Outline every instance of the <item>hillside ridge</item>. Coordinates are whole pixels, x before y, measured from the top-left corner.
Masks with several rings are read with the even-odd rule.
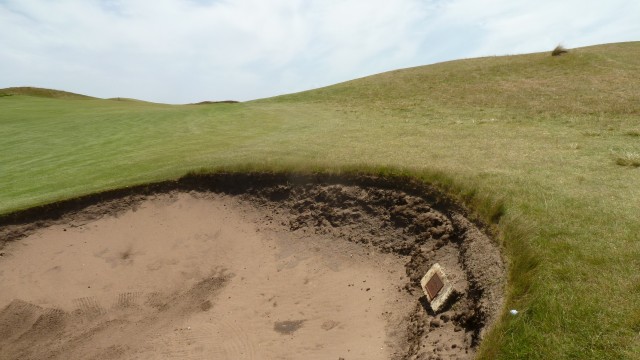
[[[461,107],[474,109],[489,108],[503,109],[508,108],[544,113],[605,114],[640,115],[640,57],[636,56],[640,51],[640,41],[595,45],[571,49],[561,56],[551,56],[551,51],[526,54],[482,57],[447,61],[438,63],[388,71],[331,85],[326,87],[261,99],[255,101],[332,103],[353,106],[360,102],[368,107],[372,106],[384,110]],[[96,97],[59,90],[35,87],[8,87],[0,90],[0,96],[21,95],[60,99],[97,99]],[[144,101],[139,99],[112,98],[108,100]]]
[[[434,114],[462,109],[472,112],[491,110],[512,115],[530,114],[549,115],[565,114],[576,115],[612,115],[635,116],[640,114],[640,52],[640,42],[599,45],[573,49],[561,56],[552,56],[551,52],[466,59],[390,71],[341,83],[318,89],[274,97],[269,100],[279,102],[307,102],[325,104],[335,107],[345,107],[362,106],[375,109],[389,115],[408,109],[413,112]]]
[[[35,87],[10,87],[6,88],[0,89],[0,96],[10,96],[19,95],[39,97],[61,99],[97,99],[91,96],[60,90],[51,89]]]

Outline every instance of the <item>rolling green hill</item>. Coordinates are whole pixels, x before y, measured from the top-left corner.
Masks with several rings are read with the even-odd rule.
[[[45,98],[60,99],[93,99],[93,97],[88,96],[64,91],[32,87],[12,87],[10,88],[0,89],[0,97],[17,95],[39,97]]]
[[[192,171],[232,170],[362,172],[408,175],[435,184],[467,204],[485,221],[493,222],[510,268],[508,308],[520,310],[517,316],[506,315],[482,345],[481,357],[513,359],[640,359],[640,55],[640,42],[578,48],[556,58],[547,53],[464,60],[394,71],[305,92],[238,104],[172,105],[87,98],[51,90],[0,90],[0,112],[0,214],[93,192],[178,177]]]

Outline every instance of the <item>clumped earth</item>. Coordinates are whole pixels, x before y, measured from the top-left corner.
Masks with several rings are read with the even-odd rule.
[[[185,177],[181,180],[98,194],[13,214],[0,218],[0,279],[20,277],[15,268],[32,247],[44,246],[32,254],[49,254],[59,244],[61,257],[83,240],[89,257],[74,253],[93,273],[77,279],[79,286],[66,289],[68,295],[58,297],[26,288],[53,278],[51,273],[64,272],[65,262],[49,263],[44,275],[15,280],[15,290],[8,284],[0,302],[0,354],[7,358],[62,358],[73,356],[101,359],[134,358],[158,354],[200,359],[213,354],[220,358],[295,358],[305,354],[327,358],[472,359],[484,335],[502,310],[505,269],[497,245],[475,224],[467,219],[465,210],[428,186],[407,179],[351,176],[271,174],[220,174]],[[433,313],[420,288],[420,279],[435,262],[442,265],[456,292],[439,313]],[[146,273],[143,285],[131,279]],[[45,264],[48,259],[30,259]],[[104,281],[117,278],[116,285]],[[46,240],[50,248],[39,244]]]

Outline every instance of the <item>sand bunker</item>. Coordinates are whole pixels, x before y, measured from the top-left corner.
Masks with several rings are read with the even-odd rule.
[[[268,175],[217,175],[187,178],[179,181],[97,195],[5,217],[0,232],[0,351],[3,359],[140,359],[175,358],[204,359],[387,359],[472,358],[484,332],[501,310],[504,270],[497,247],[463,215],[461,210],[424,186],[374,178]],[[440,313],[432,313],[421,292],[419,279],[435,261],[445,267],[457,293]]]

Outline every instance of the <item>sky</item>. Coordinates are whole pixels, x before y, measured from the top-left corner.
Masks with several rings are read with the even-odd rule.
[[[391,70],[465,58],[549,51],[559,44],[571,48],[606,43],[640,40],[640,0],[539,0],[535,1],[505,0],[0,0],[0,88],[15,86],[33,86],[70,91],[103,98],[122,97],[165,103],[188,103],[209,100],[248,100],[307,90]]]

